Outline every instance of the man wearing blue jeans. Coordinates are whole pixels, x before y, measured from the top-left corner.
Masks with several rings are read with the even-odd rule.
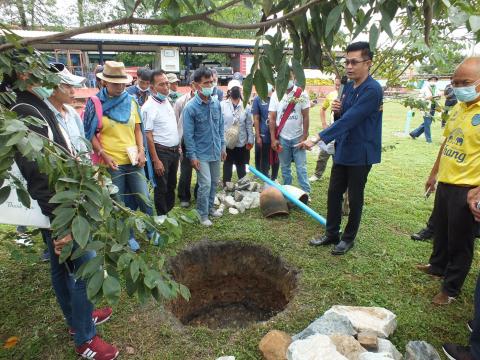
[[[431,125],[436,108],[437,104],[436,102],[440,97],[436,84],[439,79],[435,76],[431,76],[428,81],[423,87],[421,91],[421,96],[424,100],[428,101],[428,110],[424,112],[424,122],[409,134],[414,140],[418,137],[423,133],[425,133],[425,138],[427,143],[432,143],[431,132]]]
[[[183,116],[184,140],[186,148],[186,156],[190,161],[193,167],[197,172],[197,178],[199,186],[197,200],[197,210],[200,216],[202,225],[211,227],[212,223],[207,216],[219,217],[220,213],[214,210],[214,202],[217,184],[220,176],[220,162],[226,159],[226,151],[224,137],[224,123],[219,101],[211,97],[213,89],[213,78],[212,73],[209,69],[202,67],[195,71],[193,75],[194,85],[197,91],[196,96],[184,107]]]
[[[287,86],[287,90],[280,102],[275,91],[272,95],[269,104],[269,123],[271,138],[271,148],[278,153],[278,156],[284,185],[292,185],[291,162],[295,163],[299,185],[305,193],[310,193],[310,186],[307,173],[306,162],[306,150],[296,146],[300,143],[307,139],[309,127],[309,115],[310,101],[308,95],[305,91],[297,91],[298,87],[294,83],[293,73],[291,73],[291,77]],[[291,103],[295,105],[290,113],[281,126],[285,112]],[[277,131],[281,127],[280,131],[277,138]]]

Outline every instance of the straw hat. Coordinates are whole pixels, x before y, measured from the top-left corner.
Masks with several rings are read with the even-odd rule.
[[[133,77],[126,72],[124,64],[122,62],[110,61],[106,61],[103,68],[102,72],[97,74],[97,77],[107,82],[121,84],[131,84]]]

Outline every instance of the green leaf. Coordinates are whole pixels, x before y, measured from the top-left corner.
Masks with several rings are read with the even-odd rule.
[[[79,193],[76,191],[69,190],[65,191],[62,191],[55,194],[49,201],[49,203],[64,203],[68,201],[74,201],[79,198],[78,197]]]
[[[292,61],[292,69],[294,73],[297,84],[303,89],[305,89],[306,81],[304,73],[303,67],[297,59],[293,58]]]
[[[264,77],[267,82],[273,85],[275,82],[272,67],[270,63],[268,63],[268,59],[264,56],[262,56],[259,61],[260,67],[260,69]]]
[[[93,274],[93,276],[88,280],[87,287],[87,295],[89,299],[92,299],[99,291],[102,287],[104,280],[104,270],[101,268]]]
[[[111,248],[110,252],[117,252],[122,251],[124,247],[123,246],[122,244],[114,244]]]
[[[76,213],[76,209],[72,208],[65,208],[61,207],[63,208],[57,208],[54,212],[56,215],[51,225],[51,227],[55,230],[59,229],[66,226],[72,220]]]
[[[132,259],[131,263],[130,264],[130,274],[134,282],[137,280],[140,274],[140,269],[138,261],[136,259]]]
[[[254,79],[254,83],[257,94],[259,95],[261,99],[266,100],[268,96],[268,90],[267,83],[260,69],[255,72]]]
[[[251,73],[244,79],[242,86],[243,84],[243,100],[244,105],[245,107],[248,103],[248,101],[250,98],[251,93],[253,84],[253,77]]]
[[[150,289],[151,289],[155,288],[161,279],[161,275],[158,271],[154,270],[150,270],[146,272],[144,279],[144,284]]]
[[[0,189],[0,204],[3,204],[8,198],[10,194],[11,190],[10,186],[6,186]]]
[[[103,264],[104,258],[101,256],[97,255],[81,265],[77,272],[77,276],[84,278],[82,279],[87,279],[93,275],[94,273],[100,269],[102,264]]]
[[[35,152],[40,152],[44,146],[43,139],[38,136],[38,135],[34,133],[30,133],[27,138],[31,146]]]
[[[81,215],[77,215],[74,219],[72,223],[72,233],[73,237],[82,249],[86,246],[89,240],[90,236],[90,225],[88,221],[83,217]]]
[[[18,199],[22,204],[24,206],[28,208],[30,208],[31,204],[31,200],[30,196],[27,191],[23,188],[18,188],[17,187],[16,192]]]
[[[103,286],[102,287],[103,293],[108,303],[112,305],[117,303],[119,299],[121,290],[121,287],[119,281],[115,277],[111,276],[107,276],[104,280],[103,282]]]
[[[279,69],[278,70],[277,78],[275,83],[275,87],[278,99],[281,100],[287,88],[289,79],[290,79],[290,69],[286,60],[286,58],[284,58],[282,63]]]
[[[332,10],[330,12],[327,18],[325,31],[325,35],[328,36],[333,29],[341,19],[341,15],[343,10],[343,4],[339,4]]]
[[[17,133],[10,137],[10,139],[6,142],[5,146],[10,146],[15,145],[25,136],[26,132],[27,131],[21,131]]]
[[[379,35],[379,30],[374,23],[373,23],[370,29],[369,39],[370,49],[373,51],[376,47]]]
[[[170,0],[170,1],[167,8],[168,17],[174,22],[179,19],[181,13],[180,11],[180,7],[177,1],[175,0]]]
[[[262,7],[263,11],[266,16],[270,15],[270,12],[272,8],[273,2],[273,0],[263,0],[262,3]]]
[[[172,293],[170,288],[165,281],[161,280],[160,279],[157,286],[163,298],[168,299],[169,299],[172,297]]]
[[[85,202],[81,204],[90,218],[91,218],[95,221],[102,222],[103,220],[102,216],[101,216],[98,208],[94,205],[88,202]]]
[[[362,4],[362,2],[358,0],[347,0],[346,3],[346,5],[350,13],[354,16],[355,16],[359,8]]]
[[[123,253],[119,258],[117,262],[117,268],[121,271],[129,267],[130,263],[132,259],[132,254],[130,253]]]
[[[65,262],[70,256],[73,248],[73,241],[70,241],[63,247],[59,257],[59,263],[61,264]]]
[[[186,301],[189,301],[191,297],[191,294],[189,290],[185,285],[181,284],[179,284],[179,288],[180,294]]]
[[[73,253],[71,256],[71,260],[75,260],[75,259],[79,258],[87,253],[87,251],[86,250],[81,248],[77,248]]]
[[[244,0],[244,3],[247,8],[252,9],[253,9],[253,4],[251,0]]]

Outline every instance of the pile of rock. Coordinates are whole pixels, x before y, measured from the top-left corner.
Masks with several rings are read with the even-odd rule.
[[[222,214],[226,209],[231,214],[235,215],[241,213],[243,213],[248,209],[258,208],[260,204],[260,192],[262,189],[262,185],[256,182],[251,180],[246,176],[237,182],[238,183],[227,182],[223,190],[217,193],[215,200],[215,205]]]
[[[259,347],[265,360],[393,360],[440,360],[438,353],[431,345],[423,341],[411,341],[407,344],[405,355],[401,354],[387,338],[396,330],[396,316],[389,310],[377,307],[365,307],[343,306],[335,305],[302,331],[292,337],[283,332],[275,330],[270,331],[261,341]]]

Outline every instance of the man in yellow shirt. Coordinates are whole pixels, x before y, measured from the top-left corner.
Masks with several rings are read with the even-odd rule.
[[[426,194],[434,191],[438,180],[433,213],[435,226],[434,235],[433,251],[428,265],[417,265],[418,269],[432,276],[443,278],[441,291],[433,298],[432,302],[437,305],[446,305],[453,301],[459,294],[472,262],[476,224],[474,218],[467,205],[467,195],[469,190],[480,185],[480,57],[471,57],[464,60],[455,71],[452,81],[453,89],[459,102],[453,109],[444,132],[445,140],[441,147],[430,175],[425,185]]]
[[[338,91],[340,87],[341,81],[339,77],[335,77],[335,90],[327,94],[320,111],[320,117],[323,130],[324,129],[331,125],[333,116],[331,109],[331,105],[333,101],[337,99],[338,95]],[[315,174],[309,178],[309,182],[314,182],[321,179],[326,167],[328,160],[333,155],[334,151],[334,141],[327,145],[327,151],[321,148],[319,153],[316,165]],[[328,116],[328,122],[326,121]]]

